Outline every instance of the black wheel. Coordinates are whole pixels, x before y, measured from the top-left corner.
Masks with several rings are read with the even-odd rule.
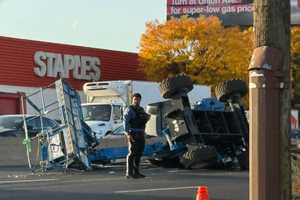
[[[172,77],[170,77],[164,80],[160,83],[160,93],[163,98],[169,99],[177,99],[186,94],[193,89],[193,83],[190,77],[185,75],[186,74],[179,74],[179,75]]]
[[[159,106],[160,102],[158,103],[154,103],[148,104],[146,108],[146,112],[152,115],[157,115],[159,111]]]
[[[219,84],[215,87],[215,92],[216,96],[220,101],[225,102],[233,96],[235,95],[239,95],[241,97],[245,96],[247,94],[248,90],[247,84],[243,80],[239,80],[237,79],[235,80],[228,80],[223,82]]]
[[[180,158],[180,162],[185,168],[189,169],[193,167],[193,166],[206,167],[216,163],[217,161],[217,153],[214,147],[205,145],[189,145],[187,146],[187,150]]]
[[[182,164],[180,162],[178,157],[174,157],[174,158],[155,159],[155,158],[147,160],[152,164],[152,165],[160,167],[169,168],[183,168]]]
[[[179,120],[177,119],[181,120],[179,119],[183,120],[184,118],[184,112],[182,110],[178,109],[173,111],[172,111],[166,114],[165,117],[168,118],[175,119]]]

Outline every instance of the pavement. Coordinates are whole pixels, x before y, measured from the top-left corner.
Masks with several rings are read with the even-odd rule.
[[[49,171],[45,173],[40,172],[34,173],[27,169],[22,167],[3,170],[0,167],[0,200],[54,200],[83,200],[95,199],[114,200],[151,200],[155,199],[174,200],[195,199],[197,188],[201,185],[207,185],[209,190],[210,200],[244,200],[248,199],[248,172],[232,171],[221,171],[197,169],[192,170],[170,169],[155,167],[148,164],[144,163],[142,167],[142,171],[147,177],[143,179],[126,179],[124,176],[125,165],[121,163],[116,165],[104,166],[98,166],[95,170],[86,172],[78,170],[56,171]]]
[[[248,183],[249,177],[248,172],[216,170],[205,170],[201,169],[185,170],[173,168],[163,168],[154,166],[147,162],[143,162],[142,167],[142,171],[147,177],[143,179],[127,179],[124,177],[125,167],[125,162],[120,162],[109,165],[97,165],[93,171],[70,170],[50,170],[46,172],[37,171],[33,172],[28,168],[24,147],[21,143],[21,139],[11,141],[11,139],[1,137],[0,144],[0,200],[84,200],[92,200],[96,199],[111,200],[151,200],[155,199],[172,200],[186,200],[195,199],[197,188],[202,185],[207,185],[209,190],[210,200],[247,200],[249,192],[248,189]]]

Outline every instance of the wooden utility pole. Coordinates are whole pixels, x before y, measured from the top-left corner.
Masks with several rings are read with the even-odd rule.
[[[290,162],[288,134],[290,129],[290,81],[289,77],[290,49],[290,0],[254,0],[254,17],[255,47],[249,68],[250,108],[250,200],[291,200],[291,181]]]

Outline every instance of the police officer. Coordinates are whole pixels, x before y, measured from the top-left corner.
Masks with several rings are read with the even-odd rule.
[[[124,125],[125,133],[127,138],[128,146],[128,153],[126,162],[126,178],[144,178],[146,175],[141,174],[139,170],[140,161],[143,154],[145,143],[145,127],[146,123],[149,119],[149,116],[140,105],[141,99],[141,94],[135,93],[132,97],[132,104],[125,110],[124,115]]]

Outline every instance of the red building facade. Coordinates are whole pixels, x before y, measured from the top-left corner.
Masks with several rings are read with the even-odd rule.
[[[54,82],[58,77],[64,77],[71,86],[82,93],[82,87],[85,82],[96,81],[123,80],[145,80],[145,76],[139,67],[138,60],[138,55],[134,53],[116,51],[69,45],[20,39],[4,37],[0,37],[0,114],[14,114],[21,113],[21,95],[30,94],[38,88],[47,86]],[[26,112],[32,113],[32,109],[29,107]],[[51,98],[53,94],[48,93],[48,97]]]
[[[117,80],[145,80],[145,76],[138,66],[138,54],[132,53],[92,48],[70,45],[52,43],[19,39],[4,37],[0,37],[0,85],[7,85],[31,87],[42,87],[48,85],[57,79],[57,77],[62,76],[67,79],[70,84],[76,89],[81,90],[83,83],[88,81]]]

